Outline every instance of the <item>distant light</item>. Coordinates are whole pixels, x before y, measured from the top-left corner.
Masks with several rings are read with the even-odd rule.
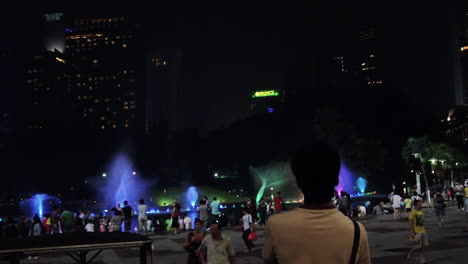
[[[415,172],[413,171],[415,170],[411,170],[411,173]]]
[[[58,57],[56,57],[56,60],[62,63],[65,63],[65,60]]]
[[[135,175],[136,175],[136,172],[134,170],[132,174]]]
[[[406,182],[403,182],[403,184],[406,184]]]
[[[272,187],[269,189],[273,191],[275,189]]]
[[[274,112],[274,108],[269,108],[267,109],[269,113],[273,113]]]
[[[451,118],[449,117],[448,116],[447,121],[451,121]]]
[[[266,97],[279,96],[279,92],[276,90],[268,90],[264,91],[256,91],[252,96],[252,98]]]
[[[103,211],[106,213],[109,211],[106,209]]]
[[[214,173],[214,177],[218,178],[216,177],[218,177],[218,173]]]
[[[107,177],[107,175],[108,174],[104,173],[103,172],[102,177],[106,178],[104,177]]]
[[[85,183],[87,184],[88,182],[86,179]]]
[[[74,31],[68,28],[66,28],[65,31],[70,33]]]

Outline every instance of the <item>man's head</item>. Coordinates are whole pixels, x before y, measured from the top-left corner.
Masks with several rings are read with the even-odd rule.
[[[418,194],[415,190],[413,193],[414,196],[417,196]]]
[[[144,204],[144,199],[140,199],[139,202],[140,204]]]
[[[320,204],[327,203],[332,199],[334,188],[339,183],[340,162],[340,158],[338,153],[335,149],[328,145],[320,143],[316,143],[301,148],[294,153],[291,160],[291,168],[296,178],[296,183],[303,193],[307,203],[315,203]]]
[[[219,238],[221,235],[221,227],[220,227],[218,222],[213,222],[212,224],[211,222],[210,228],[210,232],[213,238]]]
[[[249,210],[246,208],[242,208],[242,212],[244,215],[249,214]]]
[[[277,197],[280,197],[281,196],[281,192],[277,192]]]
[[[414,206],[416,210],[420,210],[422,207],[422,201],[420,200],[415,200],[414,202]]]
[[[215,197],[213,197],[213,200],[216,201],[218,199]]]
[[[124,206],[128,206],[128,201],[124,200],[126,201],[123,202]]]

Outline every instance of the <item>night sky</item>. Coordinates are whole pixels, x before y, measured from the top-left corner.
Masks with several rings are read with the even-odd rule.
[[[343,5],[339,3],[288,6],[273,4],[244,6],[232,4],[221,4],[217,6],[186,5],[177,7],[156,3],[139,6],[102,6],[64,3],[47,6],[37,3],[31,5],[26,9],[14,8],[3,14],[0,22],[2,35],[1,46],[10,46],[19,55],[14,67],[20,68],[22,61],[40,46],[40,32],[36,26],[42,10],[61,10],[75,13],[122,14],[129,12],[141,21],[147,45],[157,47],[179,47],[184,49],[185,59],[187,93],[194,99],[186,105],[193,108],[194,122],[203,131],[225,126],[237,119],[246,118],[249,114],[249,91],[256,89],[273,89],[287,86],[290,70],[295,64],[302,64],[317,55],[328,54],[339,55],[348,50],[354,45],[350,40],[359,36],[359,24],[376,20],[379,27],[377,35],[382,45],[381,53],[385,62],[385,80],[410,97],[412,102],[421,108],[442,117],[452,103],[450,45],[448,4],[424,2],[424,6],[415,2],[394,1],[381,6],[360,1]],[[15,89],[4,87],[6,92],[2,94],[2,102],[15,102]]]

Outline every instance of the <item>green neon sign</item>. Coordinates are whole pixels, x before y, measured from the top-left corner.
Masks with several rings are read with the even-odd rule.
[[[276,90],[266,90],[264,91],[256,91],[252,96],[252,98],[269,97],[275,96],[279,96],[279,92]]]

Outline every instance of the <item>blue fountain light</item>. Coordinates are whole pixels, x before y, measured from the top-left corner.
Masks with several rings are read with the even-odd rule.
[[[143,180],[136,174],[132,163],[126,155],[120,152],[114,159],[110,165],[108,171],[105,173],[106,177],[103,177],[105,182],[99,185],[104,196],[105,205],[110,208],[114,207],[118,203],[123,203],[126,199],[131,204],[136,205],[139,199],[143,198],[151,184]]]
[[[360,193],[364,193],[368,182],[367,180],[361,177],[359,177],[356,181],[356,185],[358,188],[360,192]]]
[[[23,213],[28,216],[32,217],[34,214],[38,214],[41,217],[43,217],[44,213],[51,213],[52,211],[52,206],[60,203],[60,200],[56,197],[50,195],[44,194],[36,194],[25,200],[20,202],[20,206]]]
[[[186,194],[186,198],[189,203],[193,208],[197,202],[198,196],[198,191],[196,187],[192,186],[190,186],[187,191]],[[187,210],[189,210],[188,208]]]

